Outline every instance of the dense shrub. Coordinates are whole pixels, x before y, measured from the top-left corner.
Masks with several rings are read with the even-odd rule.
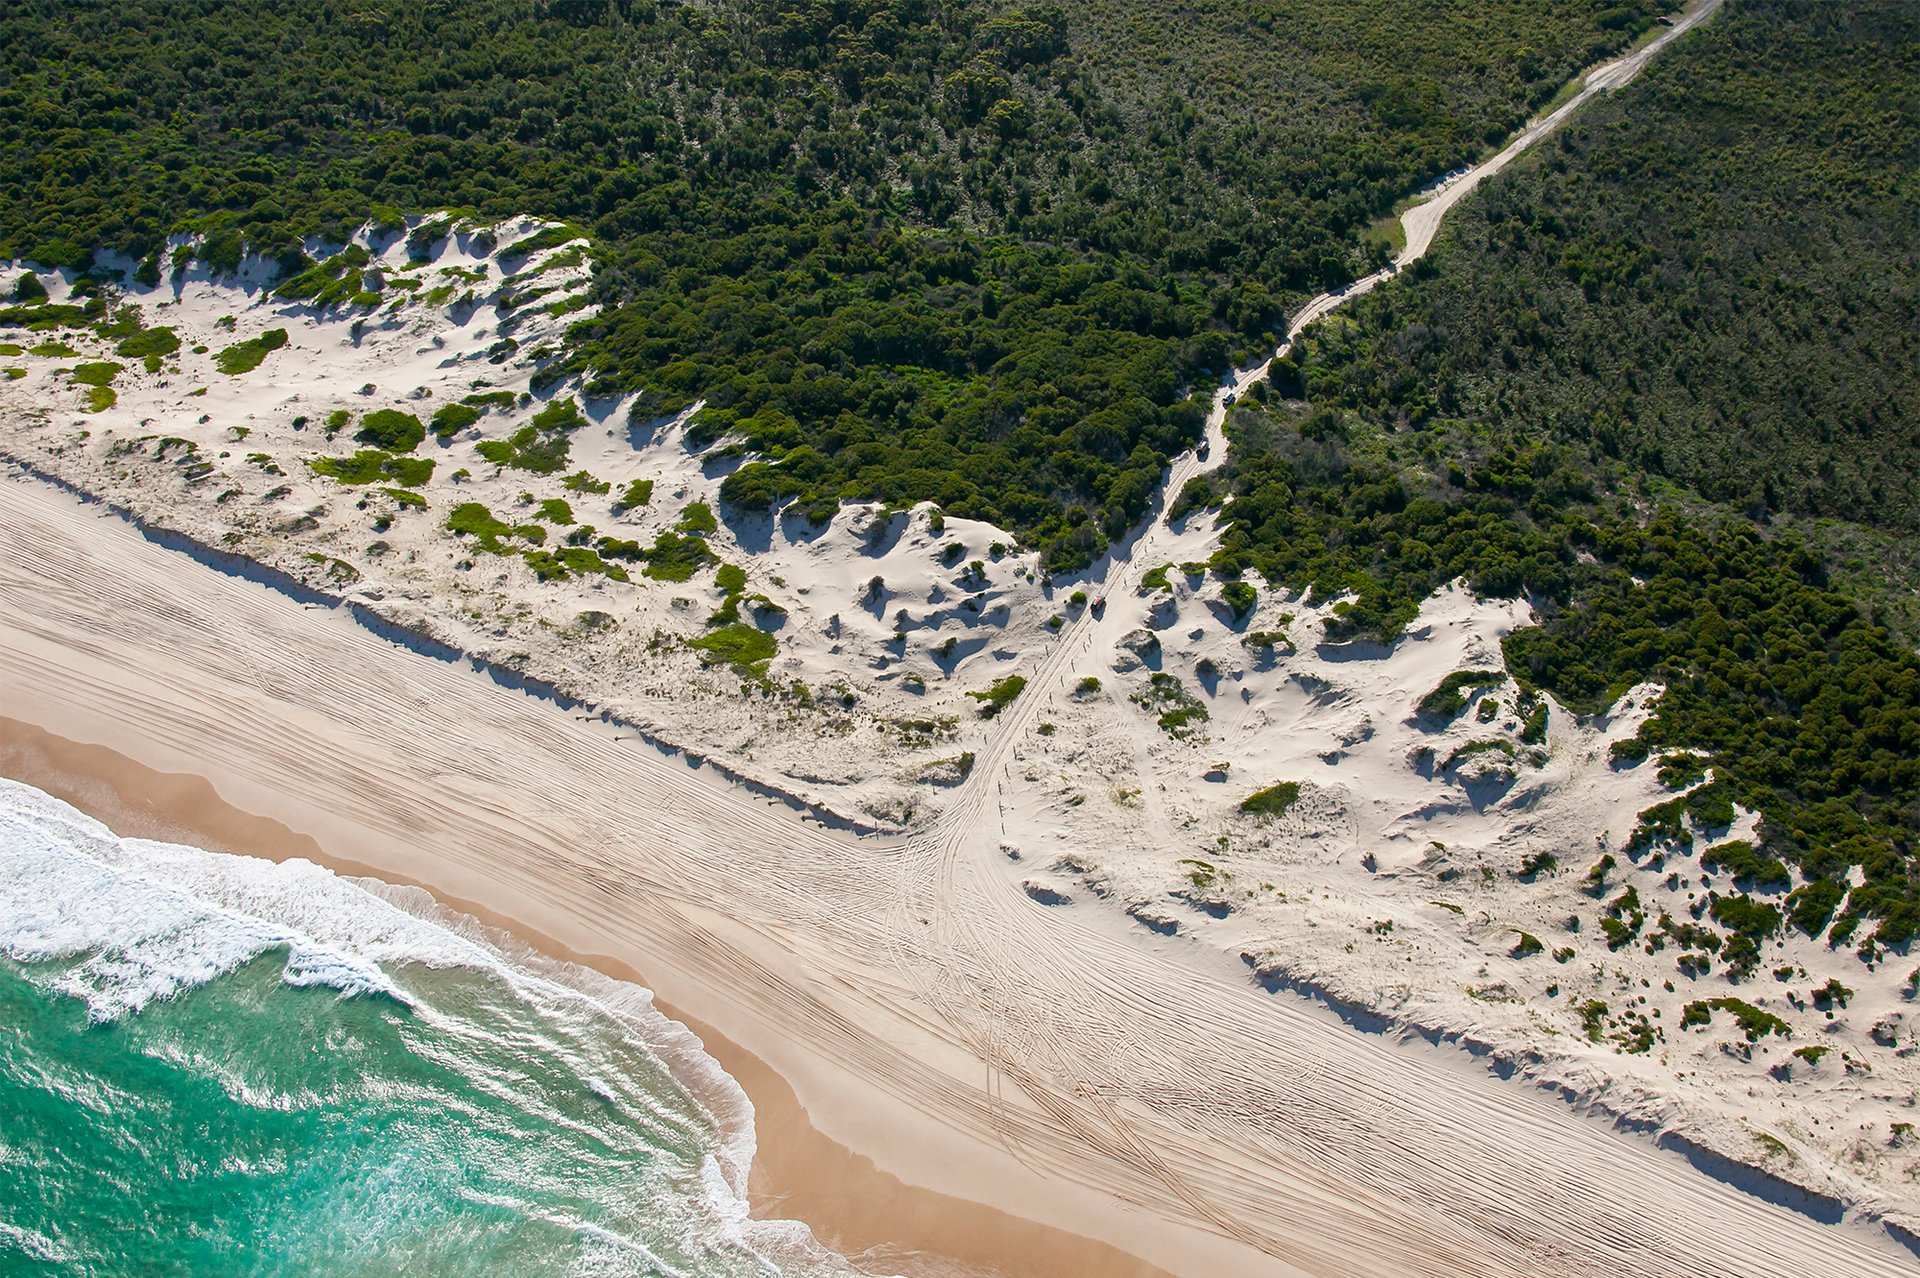
[[[362,420],[361,428],[355,435],[356,440],[393,453],[411,452],[425,439],[426,429],[413,414],[393,409],[380,409],[366,414]]]
[[[481,410],[473,405],[462,403],[450,403],[441,406],[433,413],[429,423],[437,438],[446,439],[475,424],[481,418]]]
[[[1439,722],[1450,721],[1466,709],[1470,689],[1497,686],[1506,680],[1504,671],[1464,669],[1450,673],[1421,699],[1416,710],[1422,717]]]

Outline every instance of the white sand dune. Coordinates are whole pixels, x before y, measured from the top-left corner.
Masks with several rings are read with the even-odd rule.
[[[1681,1159],[1490,1076],[1468,1059],[1357,1031],[1289,996],[1264,994],[1198,951],[1169,952],[1145,930],[1039,906],[1002,871],[994,786],[969,787],[932,835],[897,845],[825,831],[588,719],[367,633],[336,610],[314,609],[145,541],[122,523],[33,484],[0,487],[0,586],[6,714],[120,749],[152,767],[208,775],[227,800],[314,836],[330,853],[492,908],[585,954],[609,954],[645,971],[666,997],[758,1052],[790,1079],[823,1129],[902,1177],[1121,1243],[1176,1273],[1900,1273],[1912,1268],[1867,1232],[1825,1226],[1698,1174]],[[1007,746],[976,774],[998,777]]]

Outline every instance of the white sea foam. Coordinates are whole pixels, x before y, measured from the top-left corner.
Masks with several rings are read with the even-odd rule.
[[[68,1263],[71,1258],[57,1242],[36,1231],[21,1228],[0,1219],[0,1256],[9,1251],[14,1251],[30,1259],[55,1264]]]
[[[348,994],[381,994],[401,998],[354,932],[361,892],[308,862],[273,863],[140,840],[118,840],[105,827],[29,788],[7,782],[0,800],[0,948],[17,961],[42,963],[85,956],[85,962],[62,969],[57,988],[86,1002],[92,1018],[108,1022],[225,974],[270,950],[284,947],[289,984],[324,984]],[[304,926],[324,919],[329,910],[335,919],[334,936],[316,935]],[[395,930],[382,918],[363,937],[377,943]]]
[[[341,876],[303,859],[275,862],[165,843],[116,837],[107,827],[34,788],[0,778],[0,950],[50,988],[84,1001],[92,1019],[115,1021],[229,973],[270,952],[284,953],[284,983],[394,999],[436,1030],[485,1037],[486,1027],[441,1013],[399,987],[388,973],[400,965],[470,969],[501,978],[516,996],[552,1017],[558,1033],[589,1022],[616,1024],[622,1041],[657,1060],[675,1092],[661,1097],[590,1071],[596,1062],[555,1040],[520,1044],[581,1067],[582,1086],[608,1103],[639,1113],[707,1150],[697,1188],[699,1215],[720,1232],[722,1245],[754,1259],[767,1274],[849,1272],[798,1224],[749,1220],[745,1184],[754,1151],[751,1103],[690,1032],[657,1012],[646,989],[545,957],[440,906],[425,892]],[[541,1116],[569,1127],[580,1126],[580,1117],[549,1112]]]

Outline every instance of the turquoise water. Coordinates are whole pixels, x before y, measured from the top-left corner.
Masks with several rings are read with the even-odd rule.
[[[183,1275],[805,1275],[849,1272],[796,1225],[747,1221],[742,1193],[752,1147],[750,1107],[733,1082],[635,987],[518,952],[412,893],[338,877],[305,862],[273,863],[127,839],[35,791],[0,780],[0,1274]]]

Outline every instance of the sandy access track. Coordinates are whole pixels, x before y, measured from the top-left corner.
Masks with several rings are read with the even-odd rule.
[[[1176,1274],[1891,1274],[1915,1271],[1880,1235],[1827,1225],[1699,1174],[1681,1158],[1487,1074],[1461,1054],[1364,1034],[1292,996],[1264,994],[1240,972],[1036,904],[976,852],[993,834],[960,812],[934,837],[903,847],[828,831],[594,719],[366,631],[341,610],[311,605],[148,540],[114,516],[29,480],[0,483],[0,708],[75,740],[108,745],[153,769],[207,776],[226,801],[312,836],[328,853],[475,903],[577,950],[638,968],[671,1001],[761,1056],[790,1082],[821,1129],[905,1180],[1114,1243]]]

